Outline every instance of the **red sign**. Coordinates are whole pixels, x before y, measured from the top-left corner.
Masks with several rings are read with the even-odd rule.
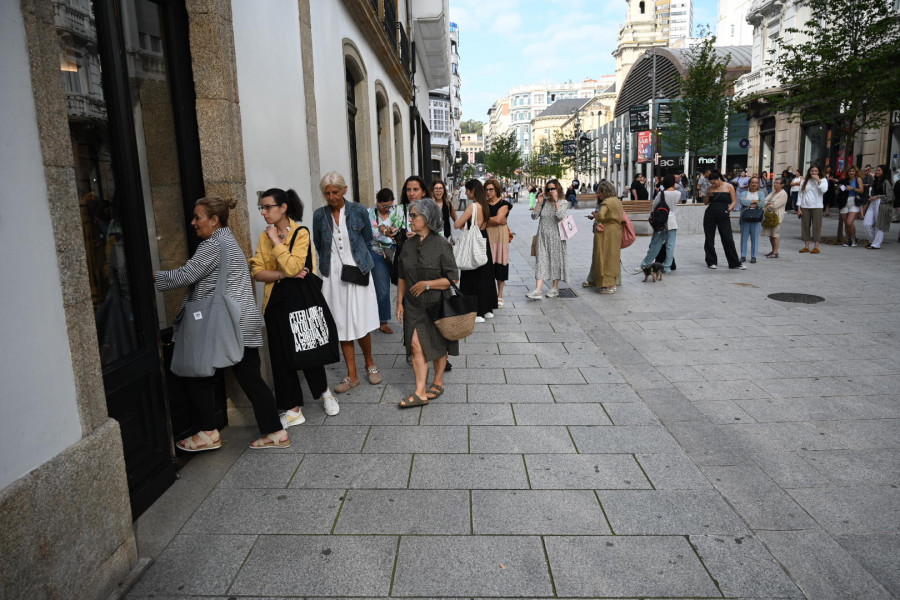
[[[637,133],[637,157],[639,163],[650,162],[653,156],[652,149],[652,131],[642,131]]]

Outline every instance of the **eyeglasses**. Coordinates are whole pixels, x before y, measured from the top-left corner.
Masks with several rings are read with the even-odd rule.
[[[261,212],[265,212],[272,209],[280,205],[274,204],[269,204],[267,205],[262,205],[258,206],[258,210]]]
[[[495,191],[495,188],[493,187],[484,187],[485,191]]]
[[[409,212],[409,214],[410,218],[414,219],[418,217],[423,216],[419,213]]]
[[[558,189],[559,188],[553,187],[547,187],[546,190],[549,191],[554,191]]]

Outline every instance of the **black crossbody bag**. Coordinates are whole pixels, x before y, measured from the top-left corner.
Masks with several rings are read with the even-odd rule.
[[[341,276],[341,280],[353,284],[363,286],[368,286],[370,277],[369,273],[365,273],[357,266],[344,264],[339,251],[335,252],[333,248],[332,253],[336,254],[342,265]],[[334,247],[334,235],[333,218],[328,216],[332,232],[332,247]]]

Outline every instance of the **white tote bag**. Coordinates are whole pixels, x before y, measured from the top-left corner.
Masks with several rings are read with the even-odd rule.
[[[567,215],[563,220],[558,223],[560,234],[560,238],[563,240],[571,239],[578,231],[575,221],[572,215]]]
[[[478,204],[474,203],[470,224],[470,228],[464,231],[457,241],[453,249],[455,260],[459,269],[464,270],[473,270],[487,263],[487,251],[486,244],[487,240],[482,235],[477,225],[477,214]]]

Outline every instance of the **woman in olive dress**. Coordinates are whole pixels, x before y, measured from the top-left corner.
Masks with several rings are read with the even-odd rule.
[[[399,273],[396,311],[398,321],[403,324],[406,352],[411,361],[415,376],[415,391],[397,405],[402,408],[426,405],[444,392],[443,375],[449,354],[458,355],[458,342],[446,340],[427,313],[427,308],[441,300],[443,291],[451,287],[450,280],[457,281],[459,276],[452,249],[448,241],[440,235],[443,220],[440,208],[431,198],[424,198],[411,204],[409,208],[410,225],[415,235],[404,244],[399,257]],[[427,386],[428,362],[433,362],[434,376],[431,384]]]

